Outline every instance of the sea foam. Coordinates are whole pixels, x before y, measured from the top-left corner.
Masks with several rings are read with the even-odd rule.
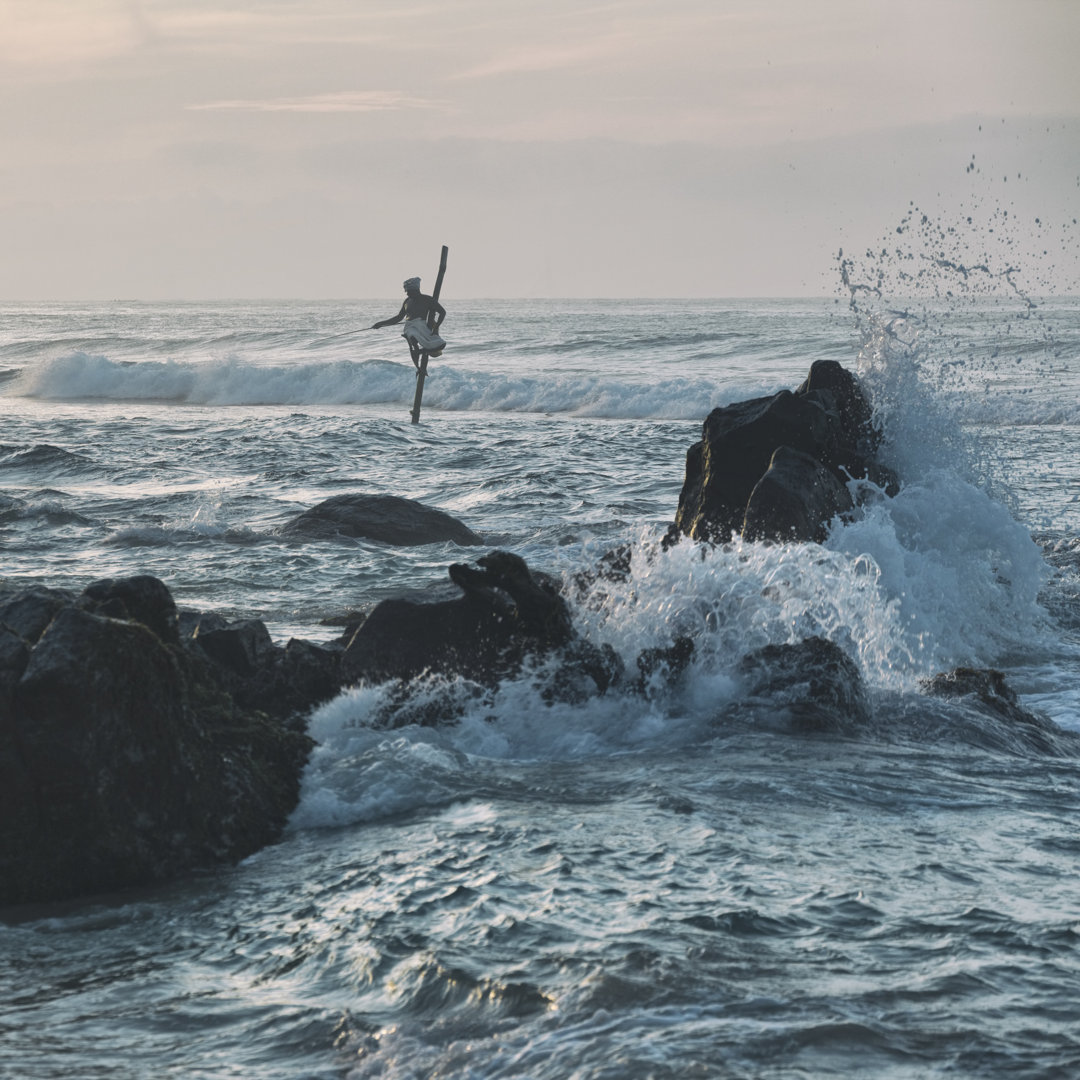
[[[432,679],[410,685],[404,707],[396,686],[353,687],[315,713],[311,729],[318,742],[293,827],[342,824],[454,799],[462,770],[485,772],[485,762],[562,761],[673,748],[709,738],[717,720],[740,695],[739,660],[754,649],[821,636],[836,642],[854,659],[871,694],[917,694],[926,676],[961,665],[984,667],[1024,661],[1053,637],[1038,596],[1050,573],[1036,544],[995,494],[984,461],[963,432],[948,404],[928,388],[909,344],[902,355],[864,367],[888,457],[898,465],[904,484],[894,498],[861,483],[862,506],[845,521],[834,520],[826,544],[759,544],[739,540],[712,548],[687,541],[663,549],[657,527],[642,527],[628,539],[632,575],[623,582],[596,576],[584,590],[578,584],[605,552],[586,543],[561,549],[557,568],[573,601],[575,625],[593,644],[613,647],[630,673],[641,650],[667,646],[681,636],[694,641],[694,659],[676,684],[644,698],[619,687],[583,702],[551,703],[543,668],[525,672],[490,691],[471,695],[460,681]],[[456,721],[436,728],[423,726],[424,705],[447,708]]]
[[[383,360],[349,361],[343,360],[271,365],[251,363],[236,357],[202,362],[161,361],[117,362],[106,357],[77,352],[27,367],[6,392],[37,399],[124,402],[138,401],[217,406],[346,406],[411,405],[415,387],[412,365]],[[716,382],[702,378],[670,378],[655,381],[576,373],[541,377],[525,374],[472,371],[441,363],[433,366],[424,391],[424,408],[451,411],[553,413],[602,418],[696,419],[715,404],[740,396],[735,390],[722,391]]]

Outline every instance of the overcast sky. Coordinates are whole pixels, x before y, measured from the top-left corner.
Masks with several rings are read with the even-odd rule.
[[[914,202],[947,225],[964,223],[973,245],[996,243],[990,222],[1009,209],[1011,254],[1044,286],[1076,292],[1080,214],[1080,0],[392,0],[0,0],[0,299],[397,297],[402,278],[416,274],[432,285],[441,244],[451,248],[445,294],[459,297],[832,295],[837,285],[836,253],[879,246]]]

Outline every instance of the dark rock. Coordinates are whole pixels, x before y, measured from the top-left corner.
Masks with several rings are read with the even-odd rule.
[[[829,522],[837,515],[852,509],[853,501],[847,488],[814,457],[785,446],[775,450],[768,469],[755,486],[747,502],[742,532],[745,539],[758,541],[767,540],[782,542],[821,542],[825,539]]]
[[[519,556],[497,550],[477,560],[476,567],[457,563],[449,568],[449,577],[463,592],[456,597],[432,599],[428,593],[386,600],[377,605],[358,629],[341,659],[341,677],[345,683],[398,681],[403,684],[426,675],[424,692],[414,701],[406,684],[393,691],[379,723],[385,726],[453,722],[465,707],[475,707],[474,697],[452,682],[456,677],[490,691],[503,679],[529,672],[546,702],[580,702],[617,686],[650,697],[677,681],[695,653],[692,639],[681,637],[669,647],[646,650],[637,659],[638,677],[627,685],[623,661],[610,645],[594,645],[575,631],[568,607],[554,580],[530,569]]]
[[[544,654],[569,643],[573,633],[568,607],[553,582],[542,574],[534,574],[519,556],[498,550],[477,560],[478,569],[458,563],[449,568],[450,579],[464,592],[461,597],[433,601],[419,596],[389,599],[377,604],[355,634],[342,658],[341,676],[346,683],[413,678],[427,672],[459,675],[483,684],[491,684],[519,669],[526,656]]]
[[[278,714],[295,716],[308,713],[313,708],[335,697],[341,691],[341,649],[326,648],[304,640],[295,638],[289,640],[284,648],[275,653],[273,670],[270,682],[278,708]],[[264,708],[269,714],[275,714],[275,708]]]
[[[737,534],[755,538],[787,539],[793,524],[797,540],[823,536],[823,527],[845,501],[838,491],[849,478],[867,478],[895,493],[895,475],[875,461],[873,454],[881,438],[872,423],[872,411],[856,378],[834,361],[819,361],[814,364],[806,381],[794,392],[787,391],[714,409],[704,421],[701,440],[688,449],[685,478],[675,519],[664,540],[666,546],[684,537],[721,544]],[[750,513],[751,533],[744,532],[750,499],[781,448],[818,463],[805,469],[817,490],[797,511],[791,499],[790,482],[797,483],[796,473],[788,468],[790,484],[774,475],[760,492],[762,500],[768,491],[782,495],[780,508],[767,512],[759,505]],[[815,505],[828,517],[814,519]],[[829,484],[822,475],[826,470],[837,483]]]
[[[415,501],[397,496],[351,493],[332,497],[299,515],[282,527],[282,535],[315,539],[358,538],[373,540],[399,546],[415,546],[449,541],[463,546],[481,545],[482,540],[465,525],[448,514]]]
[[[306,715],[314,708],[340,692],[340,659],[345,643],[323,646],[293,638],[283,647],[274,643],[264,623],[257,619],[228,620],[217,614],[184,612],[181,618],[184,644],[213,663],[216,678],[241,708],[258,710],[300,728],[305,727]]]
[[[74,595],[66,591],[36,586],[0,597],[0,670],[19,677],[25,668],[32,647],[61,608],[73,602]]]
[[[870,722],[870,710],[864,685],[857,665],[838,645],[816,635],[795,644],[769,645],[744,656],[738,666],[738,673],[745,681],[749,700],[740,704],[736,712],[762,714],[765,726],[774,726],[778,718],[786,728],[799,732],[851,733]]]
[[[675,520],[675,530],[694,539],[724,542],[741,530],[750,493],[767,469],[775,450],[782,445],[815,456],[839,438],[840,420],[838,413],[828,411],[816,397],[798,396],[786,390],[770,397],[754,399],[714,409],[703,423],[703,439],[688,451],[686,475]]]
[[[924,681],[922,685],[927,693],[936,696],[953,698],[973,695],[992,712],[1008,720],[1020,722],[1031,722],[1035,717],[1022,708],[1015,693],[1005,680],[1004,673],[994,669],[979,669],[967,667],[960,667],[948,672],[938,674]]]
[[[187,609],[180,609],[178,613],[178,624],[179,636],[182,642],[186,642],[199,634],[223,628],[229,626],[229,619],[215,612],[204,612]]]
[[[695,654],[695,645],[691,638],[681,635],[671,646],[664,648],[651,648],[642,651],[637,658],[638,677],[632,687],[635,692],[650,698],[654,696],[658,687],[668,687],[678,679],[689,664]]]
[[[515,630],[539,643],[543,648],[552,648],[568,643],[573,632],[569,611],[555,583],[546,575],[533,573],[521,557],[505,551],[494,551],[476,561],[479,569],[465,564],[452,564],[448,571],[450,579],[464,591],[466,596],[475,595],[493,599],[497,593],[509,597],[513,605]]]
[[[945,673],[940,673],[923,682],[923,688],[930,696],[961,701],[966,708],[979,713],[977,738],[968,738],[989,748],[1011,750],[1028,750],[1057,755],[1078,753],[1080,741],[1074,733],[1065,731],[1048,718],[1025,709],[999,670],[961,667]]]
[[[880,440],[880,434],[872,425],[872,410],[856,377],[835,360],[820,360],[812,363],[808,377],[794,392],[799,396],[811,395],[821,391],[830,392],[840,419],[841,445],[852,449],[863,456],[869,456],[875,451]]]
[[[238,675],[247,676],[254,675],[275,647],[264,622],[257,619],[246,619],[233,622],[216,628],[205,629],[202,622],[195,628],[192,637],[199,647],[211,658]]]
[[[74,602],[38,589],[5,599],[4,607],[18,625],[29,648],[25,664],[0,668],[0,904],[47,901],[162,880],[192,868],[242,858],[277,838],[299,795],[299,778],[312,741],[260,712],[243,709],[224,691],[213,664],[193,650],[173,644],[139,620],[88,610],[136,607],[168,635],[167,604],[144,581],[132,593],[98,582]],[[40,633],[33,633],[51,608],[54,614]],[[136,598],[155,598],[149,610]]]
[[[165,643],[177,644],[179,640],[177,607],[169,590],[160,580],[148,575],[119,579],[105,579],[92,583],[82,594],[80,605],[93,612],[114,618],[134,620],[149,628]]]
[[[576,637],[559,651],[557,663],[550,674],[550,681],[544,689],[542,696],[546,702],[581,703],[598,694],[602,695],[623,681],[625,669],[621,658],[610,645],[596,646],[582,637]]]

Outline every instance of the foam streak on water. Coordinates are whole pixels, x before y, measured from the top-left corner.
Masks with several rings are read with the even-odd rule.
[[[566,584],[581,635],[616,652],[631,674],[640,652],[691,637],[695,656],[675,684],[556,700],[543,663],[491,689],[449,679],[351,687],[310,717],[316,746],[285,839],[243,863],[157,889],[8,914],[0,926],[0,1074],[17,1077],[502,1078],[1069,1076],[1080,1070],[1075,824],[1080,798],[1076,758],[1044,756],[967,704],[927,698],[921,680],[957,665],[1001,668],[1026,705],[1080,731],[1080,304],[1018,297],[938,310],[924,304],[870,312],[862,290],[854,307],[814,302],[447,303],[449,350],[432,365],[421,425],[411,425],[412,367],[395,331],[338,336],[387,314],[389,303],[25,306],[0,315],[0,388],[7,418],[0,442],[0,552],[7,581],[83,587],[96,577],[156,573],[183,605],[264,619],[275,638],[332,639],[344,614],[407,587],[429,587],[476,550],[289,539],[281,525],[325,497],[351,491],[406,495],[442,509]],[[820,545],[660,545],[675,510],[687,450],[712,406],[796,386],[819,357],[856,367],[867,382],[903,490],[891,500],[876,491]],[[872,716],[858,736],[792,736],[778,703],[748,707],[739,662],[749,650],[818,635],[838,643],[860,668]],[[631,579],[582,578],[616,543],[630,551]],[[433,712],[456,717],[452,725],[425,726]]]

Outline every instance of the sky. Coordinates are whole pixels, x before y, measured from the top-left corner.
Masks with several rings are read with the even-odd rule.
[[[431,287],[443,243],[450,248],[445,297],[719,297],[832,295],[838,286],[838,252],[879,251],[914,204],[946,229],[960,230],[971,257],[1014,261],[1037,291],[1080,292],[1080,0],[324,0],[0,0],[0,300],[54,300],[397,297],[402,278],[418,275]]]

